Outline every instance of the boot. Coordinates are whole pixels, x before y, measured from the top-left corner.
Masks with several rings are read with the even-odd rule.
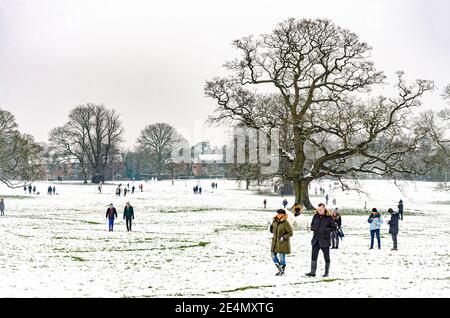
[[[316,275],[317,265],[317,261],[312,261],[311,264],[311,272],[306,274],[307,277],[315,277]]]
[[[285,272],[286,265],[282,265],[280,268],[280,270],[278,274],[276,275],[278,276],[282,276],[286,273]]]
[[[278,271],[276,275],[276,276],[280,276],[280,272],[282,268],[282,265],[279,263],[275,263],[276,266]]]
[[[324,277],[328,277],[329,275],[330,263],[326,263],[325,268],[325,272],[323,276]]]

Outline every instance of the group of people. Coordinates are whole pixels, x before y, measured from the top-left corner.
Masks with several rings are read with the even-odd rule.
[[[25,194],[29,193],[30,195],[33,194],[39,194],[39,192],[37,192],[37,190],[36,186],[28,185],[29,186],[24,185],[24,190]]]
[[[133,206],[131,206],[130,202],[126,202],[126,206],[124,207],[123,218],[126,222],[127,233],[132,231],[132,220],[134,220],[134,210]],[[119,218],[118,217],[117,211],[113,204],[111,202],[111,205],[110,203],[106,212],[106,219],[108,220],[109,230],[111,232],[113,232],[115,219]]]
[[[195,194],[199,194],[201,195],[203,190],[201,186],[197,185],[193,187],[193,193]]]
[[[134,194],[136,189],[134,185],[133,184],[130,188],[130,184],[127,184],[127,185],[123,187],[123,191],[122,188],[122,184],[118,184],[120,185],[116,188],[116,196],[119,196],[119,198],[122,194],[123,192],[123,196],[126,197],[128,193]],[[99,186],[99,190],[101,194],[101,186]],[[141,185],[140,184],[140,189],[142,189]]]
[[[211,185],[212,190],[213,189],[217,189],[218,187],[218,183],[216,182],[212,182]]]
[[[331,259],[330,258],[330,249],[339,249],[339,240],[343,238],[344,234],[342,230],[342,217],[337,208],[331,212],[326,208],[326,204],[321,203],[318,206],[311,222],[310,228],[313,233],[311,244],[312,248],[311,255],[311,270],[305,275],[308,277],[316,277],[319,253],[322,251],[325,262],[325,269],[323,277],[328,277],[330,272]],[[286,268],[286,256],[291,253],[290,239],[293,235],[293,230],[288,220],[288,216],[285,209],[279,209],[270,226],[270,232],[273,234],[271,248],[271,253],[272,259],[278,269],[276,276],[284,276]],[[403,203],[401,200],[398,206],[398,213],[391,208],[387,210],[391,216],[389,223],[389,233],[391,234],[393,242],[393,251],[398,251],[397,239],[399,228],[399,221],[403,219]],[[374,239],[377,238],[378,244],[378,248],[381,249],[380,229],[383,222],[381,214],[375,207],[369,217],[371,240],[370,250],[374,248]],[[300,215],[302,210],[300,205],[297,204],[291,209],[295,216]]]
[[[54,195],[58,194],[56,192],[56,188],[55,186],[51,187],[53,186],[48,186],[47,193],[49,195]]]

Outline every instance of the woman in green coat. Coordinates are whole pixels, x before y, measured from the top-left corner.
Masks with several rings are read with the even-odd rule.
[[[275,217],[270,228],[270,232],[273,233],[272,243],[271,250],[271,255],[274,262],[277,267],[278,271],[277,276],[282,276],[285,274],[286,262],[286,255],[291,253],[290,244],[290,238],[293,234],[292,228],[287,220],[288,217],[285,210],[279,209]]]

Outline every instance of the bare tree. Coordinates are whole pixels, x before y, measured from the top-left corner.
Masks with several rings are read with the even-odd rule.
[[[69,114],[69,119],[64,126],[53,129],[49,135],[49,139],[53,147],[59,150],[60,155],[77,161],[80,167],[86,183],[89,172],[92,174],[92,181],[96,182],[104,180],[105,169],[110,167],[114,155],[116,155],[122,140],[124,129],[119,115],[113,110],[108,109],[103,105],[90,104],[75,107]]]
[[[337,26],[328,20],[300,20],[290,19],[281,23],[270,33],[257,37],[246,37],[232,43],[241,53],[241,57],[224,65],[231,74],[228,78],[216,78],[206,83],[205,94],[217,101],[218,106],[212,120],[227,119],[231,122],[268,131],[277,126],[282,132],[280,153],[289,164],[286,173],[293,182],[297,201],[312,210],[308,189],[311,181],[325,177],[336,177],[347,188],[344,178],[359,173],[390,175],[416,172],[418,167],[407,164],[407,153],[419,151],[420,139],[406,123],[411,108],[421,106],[420,97],[435,86],[431,81],[418,80],[412,85],[406,83],[403,72],[399,72],[397,84],[398,96],[389,98],[382,96],[369,98],[365,97],[373,87],[385,82],[385,75],[376,69],[370,58],[371,48],[353,33]],[[261,87],[263,91],[257,91],[256,87]]]
[[[157,123],[148,126],[143,129],[137,142],[139,150],[144,153],[148,164],[151,171],[154,171],[159,176],[166,172],[171,172],[173,177],[174,164],[172,160],[172,151],[177,149],[184,142],[184,138],[170,125],[166,123]]]
[[[18,130],[17,124],[13,115],[9,112],[0,109],[0,181],[10,187],[14,187],[21,186],[27,182],[36,180],[41,174],[42,170],[40,158],[42,147],[34,142],[33,138],[28,135],[21,134]]]

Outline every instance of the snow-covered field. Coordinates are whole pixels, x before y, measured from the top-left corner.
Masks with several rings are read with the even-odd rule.
[[[174,187],[168,182],[144,183],[144,192],[117,199],[114,194],[115,185],[104,185],[103,194],[98,194],[96,185],[56,184],[58,196],[45,195],[48,183],[37,183],[40,196],[24,195],[22,188],[13,190],[0,185],[0,196],[5,198],[6,216],[0,218],[0,297],[176,297],[180,296],[225,297],[450,297],[450,194],[432,191],[436,183],[402,183],[403,193],[392,183],[385,181],[365,181],[363,188],[371,197],[331,189],[330,198],[335,198],[343,213],[343,223],[346,235],[339,251],[332,251],[331,277],[310,279],[303,276],[309,270],[311,233],[306,229],[311,215],[289,220],[297,227],[292,242],[293,255],[288,256],[287,276],[280,278],[274,276],[276,270],[270,258],[270,235],[267,230],[267,224],[281,204],[282,197],[268,197],[268,210],[262,210],[263,197],[250,191],[240,190],[235,182],[218,180],[219,190],[210,190],[210,181],[202,181],[204,195],[192,195],[193,181],[178,181]],[[366,200],[368,208],[379,207],[384,213],[388,207],[396,208],[399,198],[404,198],[406,213],[399,232],[399,252],[391,252],[391,241],[386,223],[382,231],[382,250],[369,251],[369,230],[366,215],[345,215],[345,208],[362,209]],[[135,209],[134,233],[127,233],[122,219],[116,225],[115,232],[108,232],[105,214],[107,204],[113,202],[118,209],[121,219],[124,203],[129,199]],[[319,255],[319,275],[323,270],[323,258]],[[312,197],[314,205],[325,200],[321,197]],[[329,191],[329,184],[325,182],[321,185]]]

